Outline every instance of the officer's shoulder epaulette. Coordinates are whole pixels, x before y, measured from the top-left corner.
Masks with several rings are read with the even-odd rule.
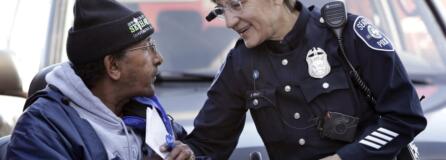
[[[366,45],[372,49],[380,51],[394,51],[394,48],[390,40],[374,25],[367,19],[366,18],[361,16],[357,16],[355,20],[354,19],[353,28],[355,33]]]

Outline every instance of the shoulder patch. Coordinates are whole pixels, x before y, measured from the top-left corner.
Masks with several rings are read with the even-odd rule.
[[[354,30],[357,36],[361,38],[367,45],[369,47],[375,50],[382,51],[395,51],[391,42],[378,28],[368,21],[365,17],[359,16],[355,19],[354,26]]]

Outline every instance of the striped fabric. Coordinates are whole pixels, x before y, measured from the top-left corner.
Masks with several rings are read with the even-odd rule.
[[[361,140],[358,142],[366,146],[371,147],[377,149],[379,149],[386,145],[386,144],[390,142],[398,136],[399,134],[395,132],[385,128],[379,127],[381,128],[379,128],[371,133]]]

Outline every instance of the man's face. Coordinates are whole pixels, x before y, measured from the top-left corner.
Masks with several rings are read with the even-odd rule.
[[[124,85],[124,89],[128,89],[128,91],[132,93],[133,96],[145,96],[149,97],[154,95],[154,82],[158,71],[158,67],[163,61],[162,57],[156,50],[153,41],[149,40],[144,40],[129,47],[125,51],[125,55],[122,60],[123,64],[122,75],[122,81]]]
[[[268,40],[274,37],[276,33],[277,27],[276,21],[277,21],[279,7],[273,3],[273,0],[240,0],[239,2],[236,0],[216,0],[217,6],[223,7],[225,11],[224,16],[227,27],[232,29],[238,33],[244,41],[245,45],[249,48],[255,47],[257,46],[266,40]],[[241,3],[241,7],[237,7],[237,3]]]

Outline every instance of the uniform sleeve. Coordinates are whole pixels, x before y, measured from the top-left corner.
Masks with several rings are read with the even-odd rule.
[[[20,117],[12,133],[10,143],[8,147],[6,155],[7,159],[70,159],[71,156],[67,153],[66,146],[64,146],[60,137],[52,130],[50,126],[47,122],[42,114],[38,111],[30,108]]]
[[[376,99],[377,103],[373,106],[375,111],[380,115],[376,123],[369,124],[366,128],[354,142],[338,150],[338,153],[343,160],[356,159],[390,159],[394,158],[401,148],[405,147],[413,138],[425,128],[427,122],[423,114],[417,93],[408,76],[397,54],[391,45],[390,41],[373,28],[364,33],[358,33],[361,26],[367,29],[367,24],[358,24],[358,21],[354,27],[358,27],[353,29],[356,33],[352,36],[356,53],[360,64],[362,78],[367,83]],[[372,38],[374,37],[375,41],[365,39],[365,37]],[[368,36],[364,36],[364,34],[371,34]]]
[[[238,73],[234,69],[233,58],[230,52],[225,62],[222,66],[207,94],[208,97],[203,107],[194,121],[194,129],[185,141],[194,151],[195,154],[199,156],[206,156],[217,160],[224,159],[228,159],[228,158],[234,149],[238,141],[241,132],[244,126],[246,109],[243,108],[244,102],[239,90],[241,85],[239,83],[241,82],[237,78]]]

